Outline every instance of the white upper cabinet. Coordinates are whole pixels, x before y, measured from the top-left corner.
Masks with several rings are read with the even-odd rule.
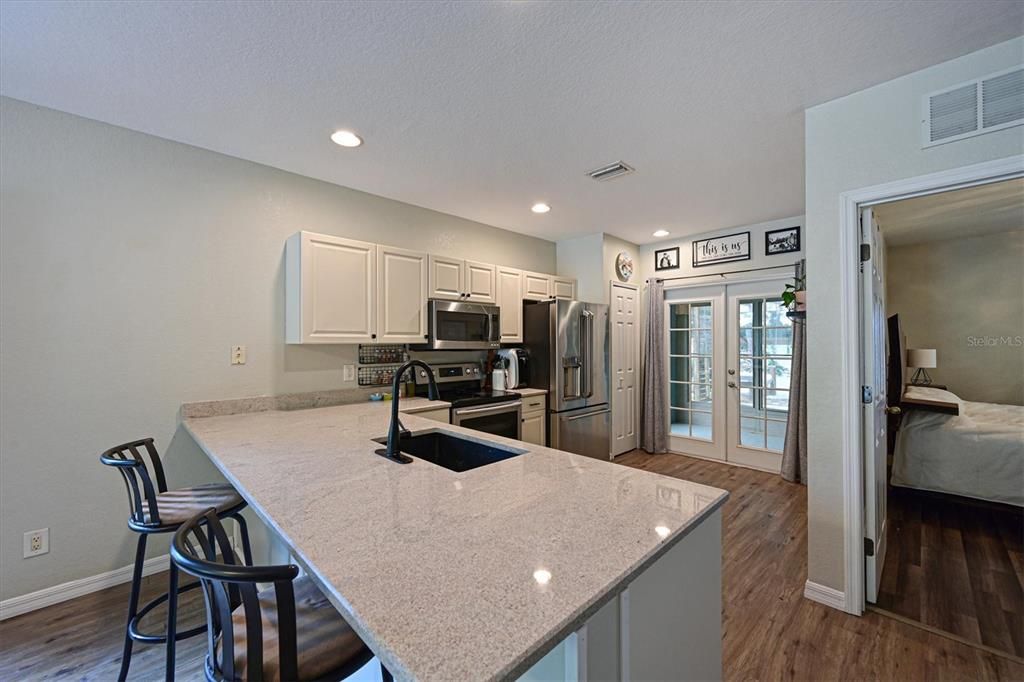
[[[465,285],[464,292],[466,300],[479,303],[496,304],[496,266],[472,261],[465,261],[464,275]]]
[[[523,294],[523,298],[527,300],[548,300],[553,297],[552,286],[552,276],[540,273],[525,271],[522,274]]]
[[[560,299],[567,299],[572,300],[576,298],[576,280],[557,276],[552,279],[552,293],[555,298]]]
[[[377,341],[381,343],[422,343],[427,337],[426,303],[428,296],[428,254],[380,245],[377,249]]]
[[[496,270],[496,277],[497,303],[500,308],[500,342],[505,343],[515,343],[523,341],[523,330],[522,307],[523,303],[522,272],[517,269],[498,266]]]
[[[286,337],[287,343],[317,343],[340,344],[367,342],[375,339],[376,323],[377,248],[375,244],[302,231],[289,238],[286,247]]]
[[[460,259],[454,259],[442,256],[429,255],[429,298],[434,298],[454,300],[463,300],[465,287],[464,276],[464,261]]]
[[[429,297],[434,298],[492,304],[496,302],[496,267],[489,264],[431,255],[429,259]]]

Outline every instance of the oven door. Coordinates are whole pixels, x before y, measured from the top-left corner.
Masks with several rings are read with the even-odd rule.
[[[430,349],[483,349],[498,348],[500,344],[500,309],[496,306],[438,300],[431,299],[428,304]]]
[[[521,401],[512,401],[495,404],[452,409],[452,423],[467,428],[505,437],[521,440]]]

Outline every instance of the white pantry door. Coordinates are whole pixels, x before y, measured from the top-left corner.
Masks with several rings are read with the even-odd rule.
[[[877,223],[870,208],[861,211],[861,242],[869,258],[861,261],[862,343],[862,388],[864,460],[864,512],[866,601],[876,603],[886,549],[887,504],[886,469],[887,442],[886,423],[886,323],[884,277],[884,246]]]
[[[611,453],[613,457],[638,448],[637,413],[637,365],[639,361],[638,344],[638,287],[631,284],[611,283],[612,371],[612,390],[611,394],[612,408],[612,436]]]

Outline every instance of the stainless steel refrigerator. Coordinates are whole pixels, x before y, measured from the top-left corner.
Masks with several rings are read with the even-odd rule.
[[[550,447],[605,460],[610,459],[609,351],[608,346],[608,306],[571,300],[555,300],[524,305],[523,325],[524,345],[528,349],[531,367],[530,387],[548,390],[548,416],[547,443]]]

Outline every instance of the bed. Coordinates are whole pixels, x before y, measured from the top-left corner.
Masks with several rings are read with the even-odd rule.
[[[890,356],[891,386],[901,386],[899,404],[903,413],[896,434],[891,483],[895,486],[945,493],[1024,507],[1024,406],[964,401],[951,391],[905,384],[905,343],[897,322],[890,324],[890,340],[899,339]],[[892,379],[899,372],[898,382]]]

